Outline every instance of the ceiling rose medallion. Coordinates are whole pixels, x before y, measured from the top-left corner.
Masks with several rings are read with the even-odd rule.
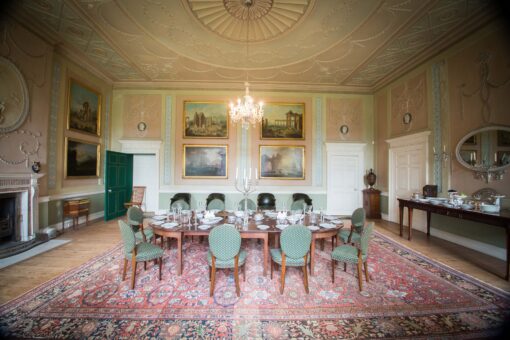
[[[245,1],[233,0],[223,0],[224,6],[225,8],[234,18],[245,21],[248,20],[256,20],[261,18],[265,16],[271,9],[273,5],[273,0],[249,0]]]

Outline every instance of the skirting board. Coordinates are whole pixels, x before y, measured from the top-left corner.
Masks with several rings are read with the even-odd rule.
[[[444,240],[460,245],[465,247],[488,255],[506,261],[506,250],[502,248],[475,240],[440,230],[431,227],[431,235]],[[382,219],[388,221],[389,221],[389,216],[386,214],[382,214]]]
[[[92,214],[89,214],[89,222],[99,219],[102,219],[104,216],[104,211],[100,211]],[[73,223],[72,222],[72,218],[66,218],[64,225],[64,229],[72,228]],[[54,228],[59,231],[61,230],[62,226],[62,222],[57,223],[49,226],[47,227]],[[78,225],[84,224],[86,221],[86,217],[84,216],[80,216],[78,221]]]

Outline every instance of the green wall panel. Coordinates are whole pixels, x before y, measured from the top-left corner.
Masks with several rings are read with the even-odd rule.
[[[48,202],[44,202],[39,204],[39,229],[45,228],[45,227],[58,224],[60,229],[62,221],[63,199],[59,199],[57,200],[52,200]],[[76,197],[90,198],[90,206],[89,215],[100,212],[104,212],[104,196],[103,192],[98,194],[90,195],[81,195]]]

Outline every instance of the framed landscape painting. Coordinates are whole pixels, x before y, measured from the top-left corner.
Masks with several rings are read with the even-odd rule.
[[[211,102],[185,101],[183,111],[184,138],[228,138],[229,121],[228,118],[228,107],[226,102]]]
[[[68,129],[100,136],[101,95],[96,91],[86,86],[71,78],[69,81],[68,116]]]
[[[305,146],[259,146],[259,157],[260,179],[292,179],[305,180]]]
[[[305,105],[304,103],[267,103],[264,107],[264,115],[261,126],[261,139],[304,139]]]
[[[66,137],[65,150],[65,168],[64,170],[66,178],[94,178],[99,176],[99,168],[100,146],[98,143],[92,143]]]
[[[227,178],[228,160],[228,145],[184,145],[183,156],[183,178]]]

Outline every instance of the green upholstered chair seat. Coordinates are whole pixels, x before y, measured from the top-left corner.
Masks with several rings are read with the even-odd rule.
[[[340,230],[338,234],[338,235],[343,242],[344,243],[348,243],[349,236],[351,232],[350,230]],[[351,242],[354,243],[359,242],[361,237],[360,234],[354,231],[353,232],[351,238]]]
[[[337,247],[333,250],[332,255],[331,255],[333,259],[341,262],[345,262],[356,263],[358,260],[358,248],[350,245],[343,245]],[[362,258],[363,262],[366,261],[367,255],[365,254],[366,255],[362,255]]]
[[[286,256],[286,266],[303,266],[304,264],[304,257],[298,258],[293,258]],[[270,249],[271,259],[272,257],[273,261],[281,265],[282,261],[282,253],[280,249]],[[308,264],[310,261],[310,256],[308,256]]]
[[[216,268],[234,268],[235,264],[235,258],[225,260],[221,260],[216,258],[215,264]],[[247,253],[243,250],[240,250],[239,255],[238,267],[244,265],[246,258]],[[212,266],[212,259],[211,252],[208,252],[207,257],[207,259],[209,266]]]
[[[148,261],[161,257],[164,253],[163,249],[157,246],[150,243],[144,242],[142,242],[136,245],[137,256],[136,254],[136,261],[139,262],[144,261]],[[132,255],[132,253],[130,252],[125,254],[126,259],[131,259]]]
[[[152,229],[150,228],[144,228],[144,231],[143,231],[145,235],[147,240],[150,240],[154,235],[154,233]],[[135,237],[137,240],[138,241],[143,241],[143,237],[142,232],[140,229],[139,231],[135,232]]]

